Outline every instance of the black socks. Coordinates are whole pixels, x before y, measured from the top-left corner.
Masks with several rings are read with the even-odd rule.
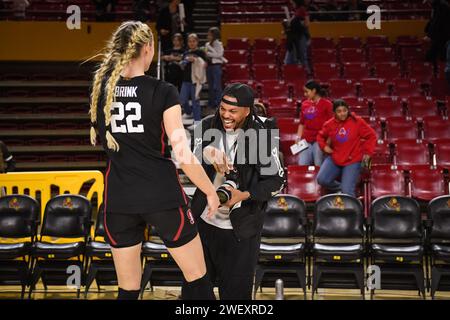
[[[140,290],[132,290],[130,291],[119,288],[118,297],[117,295],[117,300],[138,300],[140,292]]]
[[[184,281],[181,292],[181,298],[184,300],[216,300],[213,290],[213,286],[207,274],[206,273],[203,277],[198,279],[191,282]]]

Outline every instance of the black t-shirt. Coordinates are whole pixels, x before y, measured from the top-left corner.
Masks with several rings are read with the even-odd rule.
[[[119,153],[106,148],[105,129],[103,106],[103,89],[99,101],[97,119],[99,134],[109,159],[105,179],[105,204],[107,212],[126,213],[150,213],[173,208],[186,204],[186,197],[179,181],[176,167],[170,157],[170,149],[168,145],[168,138],[165,132],[163,120],[163,112],[173,106],[179,104],[178,90],[172,84],[145,75],[127,79],[120,78],[115,90],[116,101],[112,104],[111,121],[109,130],[118,143],[120,148]]]
[[[183,81],[186,82],[192,82],[192,71],[191,69],[192,63],[186,60],[183,62],[186,63],[183,73]],[[185,59],[189,56],[199,57],[206,61],[206,55],[204,51],[200,49],[195,49],[197,50],[189,50],[184,53],[183,58],[184,59]]]

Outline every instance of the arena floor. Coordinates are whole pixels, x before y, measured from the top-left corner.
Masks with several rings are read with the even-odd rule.
[[[49,287],[46,293],[41,284],[38,284],[31,298],[36,300],[45,299],[76,299],[76,291],[69,291],[65,288],[55,286]],[[317,300],[362,300],[358,290],[334,289],[320,289],[313,299]],[[144,300],[175,300],[179,299],[180,293],[180,289],[173,287],[155,287],[153,292],[146,290],[143,297]],[[380,290],[374,295],[374,300],[422,300],[418,293],[414,291]],[[103,299],[116,299],[117,287],[113,286],[106,286],[102,287],[101,291],[97,292],[95,284],[94,283],[87,298],[89,300]],[[20,289],[16,286],[2,286],[0,289],[0,299],[20,299]],[[285,288],[285,300],[303,300],[303,294],[299,289],[293,288]],[[270,288],[264,288],[261,294],[259,290],[256,296],[256,300],[271,300],[275,299],[275,290]],[[435,300],[450,300],[450,292],[436,292]],[[311,300],[311,291],[307,289],[307,300]],[[366,290],[366,299],[370,299],[370,293]],[[430,296],[427,292],[426,300],[431,300]],[[80,299],[85,299],[82,293]],[[216,290],[216,297],[218,295]]]

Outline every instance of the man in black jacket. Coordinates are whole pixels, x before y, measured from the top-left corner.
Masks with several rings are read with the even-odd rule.
[[[194,154],[199,158],[208,176],[217,188],[223,185],[222,192],[223,204],[213,218],[206,218],[207,204],[205,195],[197,189],[192,199],[191,210],[193,214],[199,221],[198,226],[203,245],[209,276],[218,285],[220,299],[251,299],[254,273],[257,260],[264,217],[263,213],[268,200],[283,188],[285,180],[285,174],[278,155],[278,133],[268,129],[272,126],[264,124],[264,119],[257,116],[253,109],[254,97],[253,90],[245,84],[235,83],[225,87],[220,106],[215,115],[205,118],[194,130],[194,136],[191,140]]]

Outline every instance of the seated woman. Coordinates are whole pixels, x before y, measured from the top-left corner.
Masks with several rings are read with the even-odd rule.
[[[362,118],[350,112],[349,107],[344,100],[338,99],[333,102],[334,117],[325,122],[322,129],[318,134],[317,139],[320,147],[328,156],[324,161],[319,171],[317,178],[319,184],[331,191],[336,192],[341,192],[355,197],[355,189],[360,175],[361,167],[367,164],[371,156],[374,152],[376,144],[376,133]],[[335,180],[340,177],[340,182]]]

